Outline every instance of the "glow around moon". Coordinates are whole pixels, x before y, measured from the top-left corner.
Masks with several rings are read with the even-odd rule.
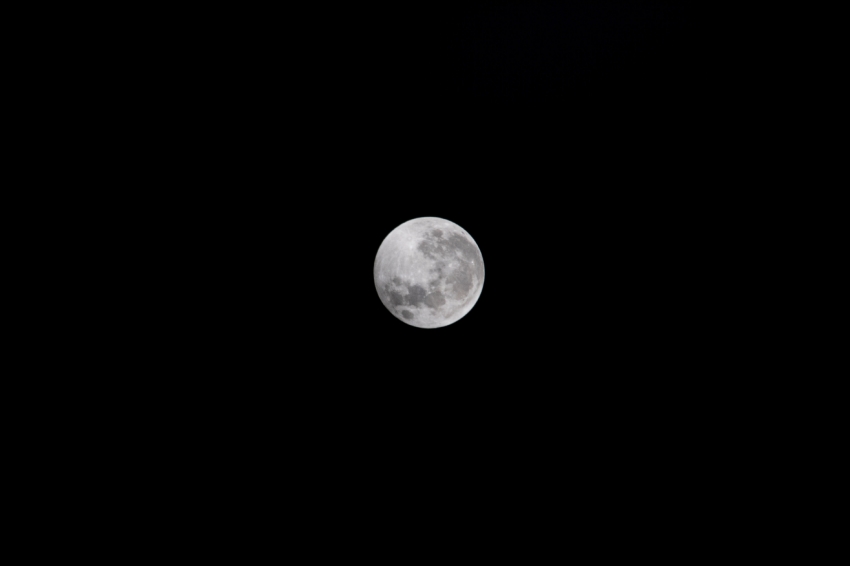
[[[385,307],[399,319],[408,324],[422,328],[435,328],[452,324],[467,314],[479,299],[484,281],[484,265],[480,250],[472,237],[456,224],[444,219],[433,217],[424,217],[411,220],[399,226],[386,237],[379,248],[374,265],[374,279],[377,292]]]

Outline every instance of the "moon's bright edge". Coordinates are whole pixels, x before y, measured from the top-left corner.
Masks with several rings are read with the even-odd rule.
[[[411,220],[399,226],[386,237],[379,248],[374,265],[374,277],[376,289],[381,300],[390,312],[405,323],[422,328],[435,328],[452,324],[467,314],[479,299],[484,281],[484,265],[480,250],[471,236],[455,223],[437,217],[425,217]]]

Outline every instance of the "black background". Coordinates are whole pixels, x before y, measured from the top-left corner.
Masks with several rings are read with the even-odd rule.
[[[221,14],[206,26],[190,19],[194,30],[168,58],[167,81],[156,84],[166,102],[158,156],[167,155],[163,208],[181,233],[171,255],[191,285],[185,299],[215,306],[204,315],[222,340],[253,351],[246,361],[272,373],[296,370],[284,357],[307,364],[299,371],[322,373],[353,384],[359,381],[462,387],[480,379],[543,380],[547,383],[585,382],[602,373],[633,384],[622,373],[669,371],[704,330],[699,322],[715,299],[713,257],[735,218],[728,211],[719,125],[717,39],[700,26],[705,15],[660,2],[472,3],[462,8],[335,9],[326,11]],[[419,216],[445,217],[466,229],[480,245],[487,270],[487,284],[475,309],[460,323],[427,332],[399,323],[381,306],[370,278],[374,256],[383,238],[399,224]]]
[[[745,205],[728,188],[732,147],[723,100],[735,86],[727,35],[707,25],[715,15],[673,2],[465,2],[462,8],[433,5],[395,8],[323,7],[233,12],[231,8],[174,15],[163,39],[148,40],[157,55],[133,85],[147,163],[140,168],[146,209],[155,211],[144,234],[159,245],[144,281],[145,335],[137,362],[152,371],[157,410],[187,421],[186,445],[231,443],[247,454],[311,452],[316,475],[365,467],[372,457],[392,461],[396,479],[412,468],[459,474],[526,463],[543,474],[565,455],[588,479],[648,469],[671,457],[687,470],[700,457],[688,451],[723,423],[712,402],[728,391],[729,352],[742,347],[740,330],[730,339],[727,295],[741,281],[718,264],[743,260],[728,253]],[[483,292],[470,314],[446,328],[424,330],[401,323],[382,306],[371,279],[375,254],[386,235],[405,221],[426,215],[445,218],[463,227],[479,244],[487,271]]]
[[[786,281],[794,272],[767,221],[806,229],[771,207],[780,197],[755,156],[763,147],[754,115],[765,114],[768,135],[788,129],[783,107],[771,114],[772,87],[753,89],[765,64],[786,71],[771,42],[744,50],[746,30],[762,29],[732,10],[656,0],[431,3],[389,7],[316,3],[305,6],[199,5],[64,9],[84,26],[52,8],[33,21],[59,21],[57,41],[42,43],[37,33],[14,46],[17,54],[32,46],[46,52],[46,66],[32,65],[24,89],[33,92],[38,112],[11,108],[31,124],[29,135],[58,150],[27,170],[38,219],[15,234],[10,246],[32,256],[33,298],[24,302],[32,326],[56,341],[33,340],[23,355],[34,402],[9,394],[22,416],[11,420],[13,435],[29,441],[19,467],[40,483],[34,513],[63,529],[81,524],[123,550],[157,552],[159,541],[197,551],[265,551],[269,540],[290,556],[300,541],[310,552],[391,553],[392,543],[422,553],[445,541],[527,558],[557,540],[560,554],[662,554],[724,552],[722,541],[750,540],[765,511],[783,519],[787,500],[775,497],[776,469],[787,469],[788,441],[805,438],[804,414],[776,394],[795,395],[803,377],[782,383],[766,364],[787,359],[763,328],[787,318],[786,301],[769,278],[752,278],[771,251],[783,260]],[[402,222],[421,216],[443,217],[463,227],[479,244],[487,275],[472,312],[448,327],[426,330],[408,326],[386,311],[373,285],[373,262],[382,240]],[[29,237],[46,239],[45,255],[31,253],[24,244]],[[57,229],[39,234],[56,212]],[[37,443],[27,438],[32,429],[45,430]],[[783,88],[798,76],[777,74]]]

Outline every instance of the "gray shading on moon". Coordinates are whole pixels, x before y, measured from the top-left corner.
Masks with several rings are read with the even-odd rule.
[[[466,315],[476,303],[481,293],[484,281],[484,265],[480,250],[472,237],[456,224],[444,219],[433,217],[424,217],[411,220],[399,226],[386,237],[379,248],[374,265],[374,279],[377,292],[385,307],[400,320],[410,325],[421,328],[438,328],[454,323]]]

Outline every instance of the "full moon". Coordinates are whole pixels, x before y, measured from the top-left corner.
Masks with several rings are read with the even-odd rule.
[[[476,303],[481,293],[484,281],[484,266],[480,250],[471,236],[454,222],[435,217],[424,217],[407,221],[396,228],[384,239],[378,251],[374,265],[374,280],[377,292],[385,307],[400,320],[410,325],[421,328],[438,328],[454,323],[466,315]]]

